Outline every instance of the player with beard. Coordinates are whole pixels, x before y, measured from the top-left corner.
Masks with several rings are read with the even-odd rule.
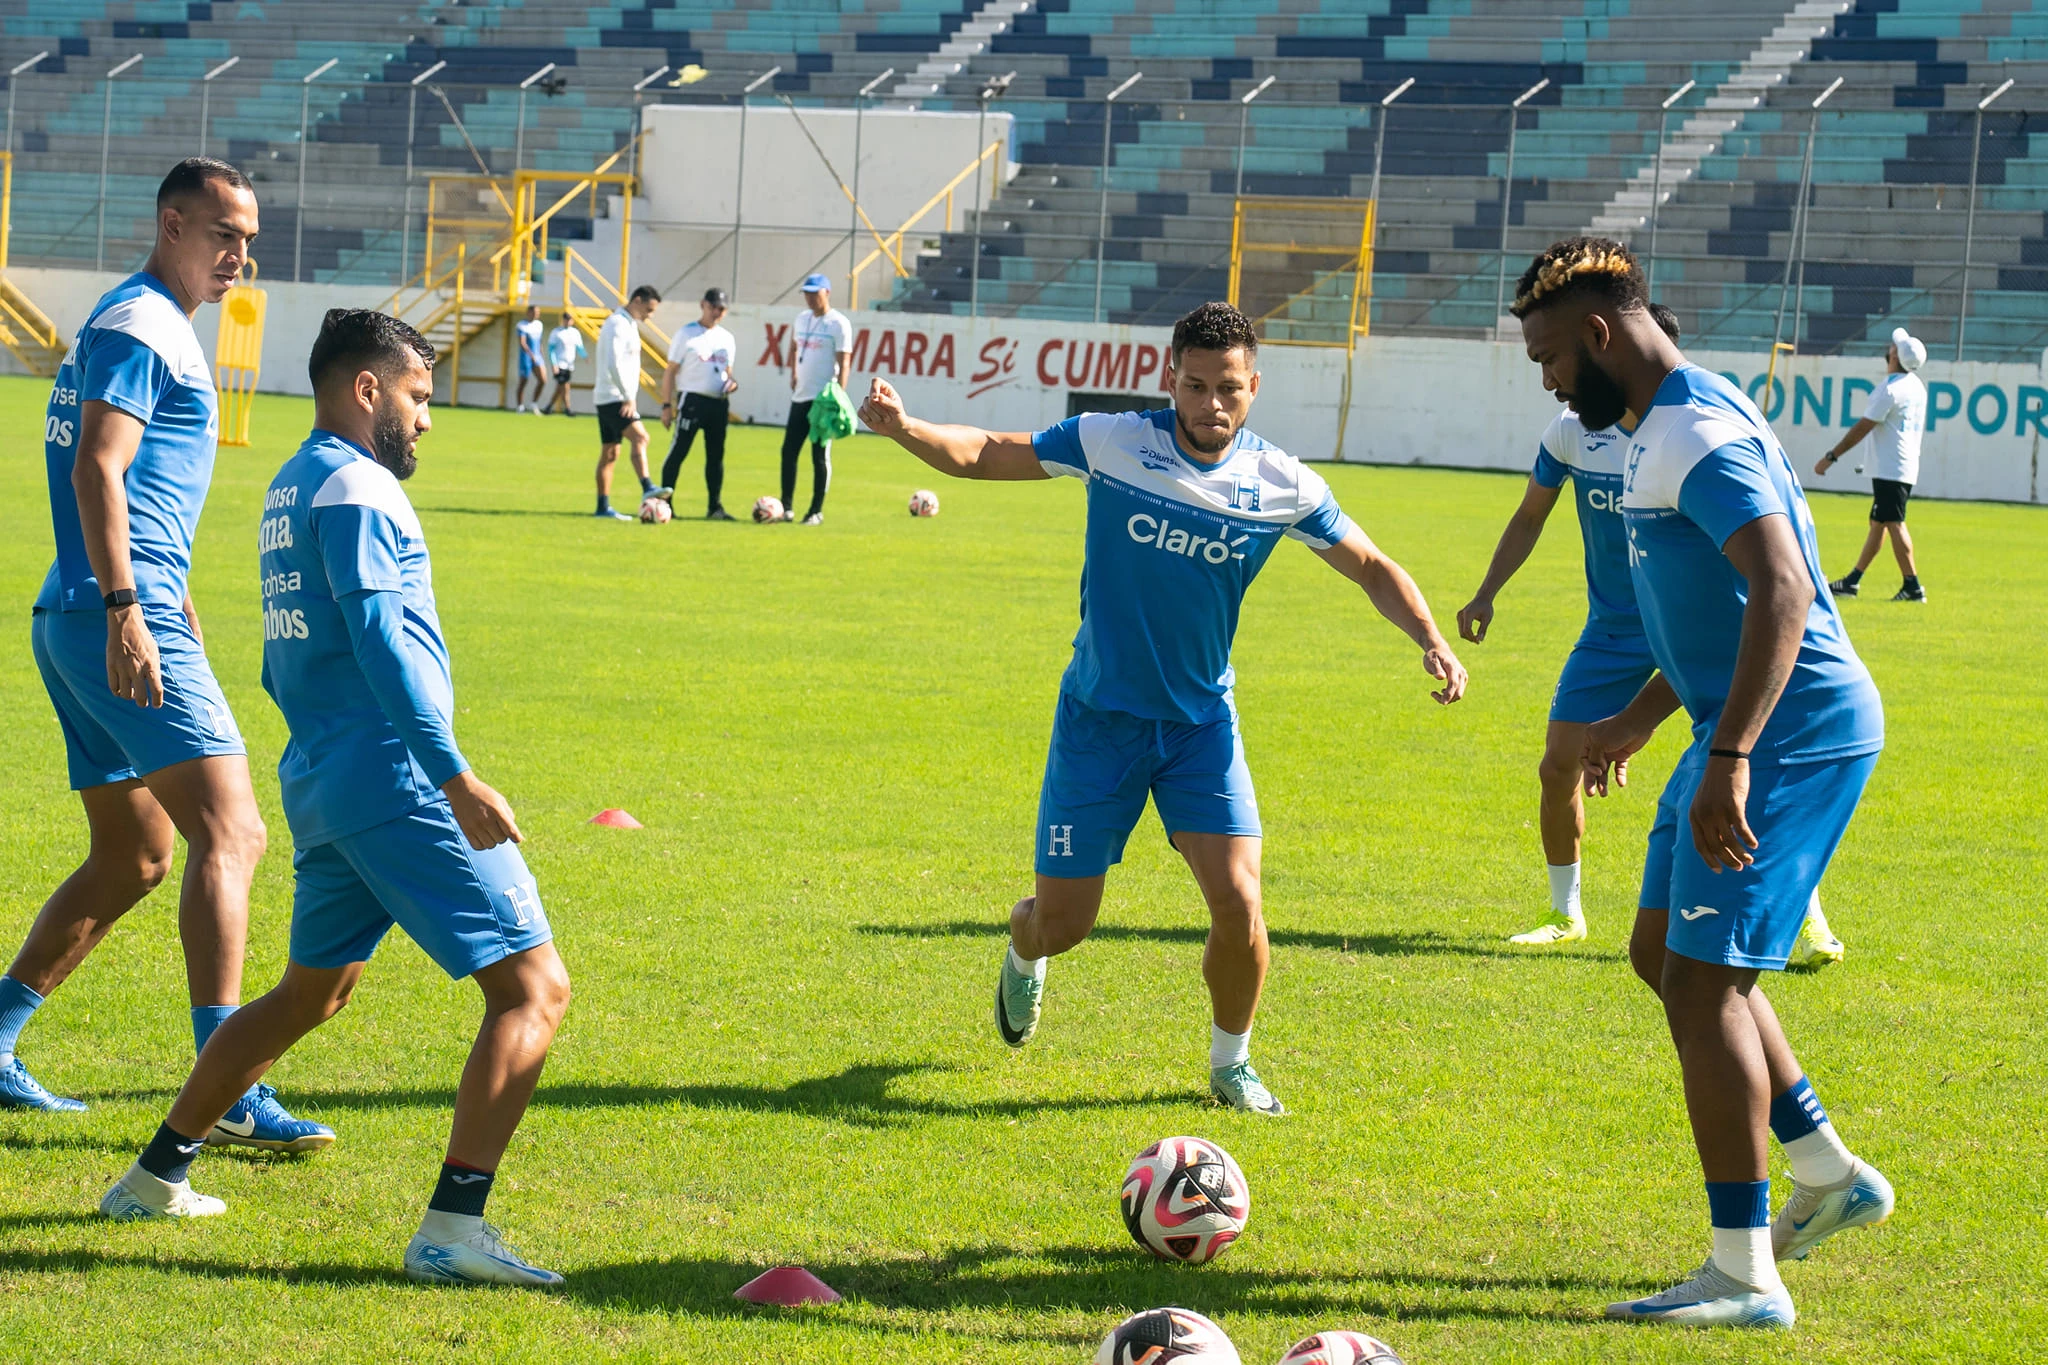
[[[1230,652],[1243,596],[1283,536],[1300,540],[1364,590],[1376,609],[1416,642],[1441,704],[1459,700],[1467,678],[1410,577],[1343,514],[1322,476],[1243,427],[1259,385],[1256,336],[1248,318],[1226,303],[1208,303],[1177,321],[1166,379],[1174,406],[1158,411],[1077,416],[1038,433],[999,433],[914,419],[889,383],[876,379],[860,414],[864,422],[946,475],[991,480],[1083,479],[1088,491],[1080,628],[1058,698],[1037,821],[1035,894],[1015,904],[994,1002],[998,1033],[1014,1048],[1029,1041],[1038,1024],[1047,960],[1083,942],[1096,922],[1107,879],[1150,795],[1172,846],[1185,859],[1210,909],[1211,925],[1203,966],[1212,1001],[1211,1093],[1232,1108],[1270,1116],[1285,1110],[1250,1065],[1249,1038],[1269,959],[1260,888],[1261,825],[1237,723]]]
[[[396,923],[453,978],[473,977],[483,993],[486,1013],[456,1093],[453,1131],[429,1209],[403,1257],[407,1275],[425,1282],[554,1285],[561,1277],[525,1262],[481,1216],[500,1160],[529,1102],[570,992],[533,879],[516,848],[522,837],[506,800],[476,777],[454,743],[452,687],[421,526],[400,484],[415,471],[417,440],[428,431],[434,349],[409,326],[380,312],[335,309],[327,314],[309,360],[317,426],[269,486],[260,541],[265,633],[263,683],[285,716],[291,734],[279,766],[282,802],[294,839],[296,884],[288,966],[279,985],[217,1029],[150,1146],[100,1203],[113,1219],[207,1216],[224,1212],[222,1201],[192,1192],[186,1171],[216,1119],[299,1039],[344,1007],[381,937]]]
[[[1851,646],[1819,565],[1813,520],[1786,453],[1753,403],[1725,377],[1690,364],[1650,317],[1642,271],[1624,246],[1580,236],[1555,243],[1521,277],[1512,309],[1546,387],[1596,429],[1640,413],[1624,459],[1622,502],[1632,580],[1657,674],[1622,712],[1587,728],[1584,764],[1589,791],[1604,792],[1613,770],[1644,746],[1660,721],[1684,706],[1695,736],[1663,792],[1648,847],[1630,961],[1661,999],[1683,1073],[1684,1092],[1709,1204],[1713,1251],[1698,1272],[1669,1291],[1607,1307],[1611,1317],[1684,1324],[1789,1328],[1796,1315],[1775,1261],[1800,1258],[1833,1233],[1883,1221],[1894,1205],[1890,1184],[1845,1147],[1803,1072],[1757,979],[1761,970],[1782,970],[1809,904],[1883,748],[1883,708],[1870,676]],[[1794,1191],[1772,1224],[1767,1142],[1777,1135],[1793,1167]]]

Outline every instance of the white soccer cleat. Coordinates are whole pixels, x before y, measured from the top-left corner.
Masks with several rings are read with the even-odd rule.
[[[1882,1173],[1859,1159],[1850,1178],[1834,1186],[1812,1187],[1795,1182],[1794,1191],[1772,1223],[1773,1254],[1777,1260],[1803,1260],[1817,1244],[1836,1233],[1860,1226],[1876,1226],[1890,1217],[1895,1204],[1894,1191]]]
[[[1609,1318],[1697,1327],[1727,1326],[1787,1330],[1797,1320],[1794,1305],[1782,1283],[1767,1290],[1740,1283],[1723,1272],[1709,1259],[1691,1279],[1658,1294],[1640,1299],[1609,1304],[1604,1313]]]
[[[155,1218],[195,1218],[217,1216],[225,1213],[227,1207],[221,1199],[195,1192],[187,1181],[165,1182],[137,1165],[132,1166],[104,1195],[98,1206],[102,1215],[114,1221],[137,1221]]]
[[[463,1239],[447,1241],[430,1240],[424,1228],[410,1241],[404,1256],[404,1271],[409,1278],[420,1283],[464,1285],[493,1284],[546,1288],[562,1285],[563,1276],[528,1263],[516,1250],[505,1244],[496,1228],[479,1218],[474,1229]]]

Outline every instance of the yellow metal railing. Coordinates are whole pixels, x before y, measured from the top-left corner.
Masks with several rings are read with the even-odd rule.
[[[0,345],[4,345],[31,373],[45,377],[53,376],[66,349],[54,322],[17,285],[5,278],[11,239],[12,179],[12,154],[0,150]]]
[[[1003,149],[1005,142],[1000,138],[987,146],[893,232],[883,237],[862,211],[860,217],[878,244],[849,271],[848,308],[860,307],[860,283],[863,273],[878,261],[886,260],[897,278],[906,278],[914,271],[904,264],[903,239],[926,217],[942,206],[944,211],[943,232],[953,229],[955,194]],[[990,172],[998,183],[992,188],[1000,188],[1001,161],[997,160]]]
[[[1376,203],[1370,200],[1294,199],[1244,196],[1234,203],[1228,294],[1231,305],[1251,313],[1265,344],[1338,347],[1351,352],[1360,336],[1369,335]],[[1344,323],[1297,318],[1303,305],[1341,302],[1347,305]],[[1259,279],[1287,282],[1248,289],[1246,262],[1250,261]],[[1343,285],[1348,276],[1347,300],[1333,294],[1331,284]]]

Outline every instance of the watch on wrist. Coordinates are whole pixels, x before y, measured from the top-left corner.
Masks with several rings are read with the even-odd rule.
[[[109,610],[137,604],[139,599],[136,591],[132,588],[122,588],[103,594],[103,605]]]

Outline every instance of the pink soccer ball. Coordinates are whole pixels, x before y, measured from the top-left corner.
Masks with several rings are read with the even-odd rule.
[[[1349,1331],[1320,1332],[1297,1343],[1282,1357],[1280,1365],[1404,1365],[1399,1356],[1385,1343],[1367,1334]]]
[[[785,509],[779,499],[769,495],[765,495],[756,500],[752,510],[753,520],[758,523],[778,522],[785,517]]]
[[[925,489],[920,489],[911,495],[908,505],[909,513],[915,517],[931,517],[937,515],[939,510],[939,499],[935,492]]]
[[[1122,1184],[1120,1202],[1127,1229],[1138,1244],[1162,1259],[1190,1264],[1204,1264],[1223,1253],[1243,1231],[1251,1209],[1248,1185],[1237,1163],[1220,1146],[1199,1137],[1172,1137],[1145,1148],[1132,1162]]]

